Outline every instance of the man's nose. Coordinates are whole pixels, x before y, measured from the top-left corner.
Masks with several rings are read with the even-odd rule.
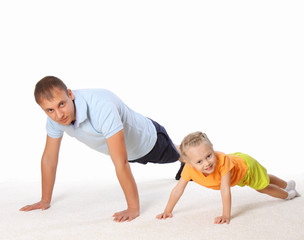
[[[56,111],[56,115],[57,119],[61,119],[63,116],[63,112],[60,110],[56,110],[55,113]]]

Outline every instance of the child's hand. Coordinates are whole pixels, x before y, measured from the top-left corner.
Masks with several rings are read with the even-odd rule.
[[[170,218],[172,218],[173,214],[172,216],[172,213],[167,213],[165,212],[156,216],[157,219],[165,219],[169,217]]]
[[[230,222],[230,217],[220,216],[218,217],[216,217],[214,221],[215,224],[222,224],[226,223],[229,224]]]

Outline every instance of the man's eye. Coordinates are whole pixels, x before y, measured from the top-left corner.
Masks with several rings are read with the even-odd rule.
[[[64,106],[66,104],[64,103],[60,103],[60,106]]]
[[[49,113],[54,112],[52,111],[54,110],[50,109],[46,111]]]

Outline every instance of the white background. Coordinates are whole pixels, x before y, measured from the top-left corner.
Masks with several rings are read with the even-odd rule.
[[[11,1],[0,2],[0,42],[1,116],[0,120],[1,134],[0,182],[15,181],[40,181],[40,160],[46,138],[45,125],[45,115],[34,101],[33,92],[35,83],[46,75],[54,75],[62,79],[71,89],[86,88],[106,88],[119,95],[128,106],[146,116],[150,117],[165,126],[173,141],[179,143],[187,133],[198,130],[205,132],[214,144],[215,149],[228,153],[240,151],[250,154],[263,164],[272,174],[290,176],[303,173],[304,160],[303,153],[304,119],[303,114],[304,10],[302,1],[171,1],[167,0],[111,1]],[[66,135],[63,140],[57,177],[58,181],[81,181],[87,179],[97,181],[115,181],[114,168],[109,157],[95,152]],[[180,165],[176,163],[162,166],[132,164],[133,173],[138,180],[159,177],[172,178]]]

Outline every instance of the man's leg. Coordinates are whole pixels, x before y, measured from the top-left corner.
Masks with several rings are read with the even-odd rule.
[[[168,163],[172,163],[177,161],[181,159],[180,158],[179,147],[173,143],[169,136],[164,127],[159,124],[151,119],[150,119],[154,125],[156,129],[157,135],[157,140],[152,150],[146,155],[138,159],[134,160],[129,160],[129,162],[135,162],[143,164],[152,163],[163,164]],[[182,170],[182,166],[179,172],[179,177]]]
[[[180,145],[178,145],[174,144],[180,155],[179,161],[181,162],[180,168],[177,173],[175,177],[176,180],[179,180],[181,176],[181,174],[183,170],[185,163],[185,161],[182,157],[180,150]]]

